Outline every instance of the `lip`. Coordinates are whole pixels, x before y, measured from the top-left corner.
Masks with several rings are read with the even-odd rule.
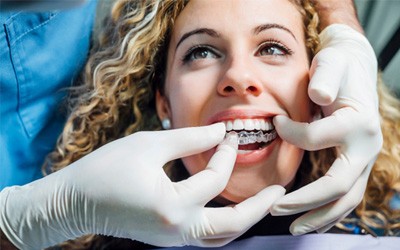
[[[217,113],[208,119],[206,123],[208,125],[219,122],[224,121],[238,119],[259,119],[272,120],[272,119],[276,114],[271,113],[266,111],[254,110],[235,110],[231,109],[233,110],[227,110]]]
[[[240,166],[244,166],[256,164],[266,160],[272,152],[277,144],[279,144],[281,140],[278,136],[277,138],[272,141],[269,145],[263,148],[258,150],[254,150],[248,153],[242,154],[237,154],[236,163]]]

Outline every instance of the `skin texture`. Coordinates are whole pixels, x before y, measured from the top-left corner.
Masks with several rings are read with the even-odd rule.
[[[307,95],[309,63],[304,41],[301,15],[289,1],[273,0],[264,1],[259,0],[241,1],[221,0],[210,5],[207,1],[195,0],[190,2],[177,19],[169,46],[165,87],[165,96],[157,95],[157,108],[160,119],[168,117],[172,122],[172,127],[177,128],[206,125],[211,123],[238,118],[260,118],[270,121],[277,114],[289,116],[294,120],[306,122],[311,120],[311,103]],[[297,171],[304,151],[278,138],[263,150],[256,150],[252,153],[238,156],[230,181],[221,196],[232,202],[239,202],[255,194],[267,186],[274,184],[282,185],[289,188]],[[189,173],[193,175],[204,169],[214,151],[209,151],[204,153],[184,158],[183,161]],[[194,46],[207,45],[200,48],[191,50]]]

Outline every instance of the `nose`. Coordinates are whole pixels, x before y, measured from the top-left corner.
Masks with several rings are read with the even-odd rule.
[[[220,82],[218,83],[217,90],[218,93],[223,96],[230,96],[234,95],[241,96],[245,96],[249,95],[258,96],[262,93],[262,85],[256,74],[254,69],[251,64],[248,60],[232,60],[228,66]]]

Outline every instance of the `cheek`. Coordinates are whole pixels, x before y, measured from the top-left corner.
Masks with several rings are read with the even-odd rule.
[[[210,102],[209,101],[215,91],[215,86],[216,86],[209,75],[202,73],[194,72],[172,77],[175,81],[169,81],[167,85],[167,90],[169,95],[169,99],[172,116],[173,127],[175,128],[201,125],[202,117]]]
[[[286,142],[282,142],[282,146],[277,158],[277,175],[279,180],[279,184],[284,186],[289,190],[292,185],[304,155],[304,151],[297,147]]]
[[[312,103],[308,95],[308,87],[309,81],[308,72],[308,68],[300,71],[287,73],[286,75],[282,74],[280,80],[276,80],[281,84],[276,85],[275,89],[277,97],[284,107],[286,111],[291,118],[296,121],[307,122],[311,121]]]
[[[188,157],[182,158],[182,161],[187,171],[189,172],[190,176],[194,175],[201,171],[205,169],[207,164],[207,161],[203,160],[201,156],[198,154],[199,155],[195,155]]]
[[[309,97],[308,94],[308,86],[309,82],[308,73],[299,83],[296,89],[295,90],[295,96],[290,104],[290,108],[289,113],[295,120],[303,122],[310,122],[311,120],[312,106],[312,102]]]

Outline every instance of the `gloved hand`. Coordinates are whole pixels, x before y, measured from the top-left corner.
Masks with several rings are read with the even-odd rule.
[[[324,232],[350,213],[361,202],[372,166],[381,148],[383,139],[381,133],[376,86],[377,80],[377,61],[373,50],[367,39],[361,34],[345,25],[336,24],[327,27],[320,35],[321,43],[321,49],[312,62],[310,73],[309,96],[314,102],[322,107],[324,118],[308,124],[295,122],[283,116],[274,118],[274,124],[279,135],[283,139],[306,150],[317,150],[330,147],[337,147],[339,155],[325,176],[302,188],[285,196],[277,201],[270,210],[272,215],[289,215],[313,209],[293,222],[290,229],[292,234],[297,235],[313,231]]]
[[[284,194],[284,188],[277,186],[269,187],[256,195],[233,207],[211,208],[203,208],[206,203],[224,190],[236,160],[237,136],[232,134],[223,141],[225,134],[225,126],[221,123],[205,127],[153,132],[140,132],[110,143],[102,147],[60,171],[27,185],[6,188],[0,194],[0,226],[9,239],[20,249],[38,249],[87,234],[94,233],[134,239],[158,246],[171,246],[188,244],[202,246],[218,246],[229,242],[240,235],[267,214],[271,204]],[[163,170],[163,165],[171,160],[204,151],[217,145],[222,141],[205,170],[183,181],[172,183]]]

